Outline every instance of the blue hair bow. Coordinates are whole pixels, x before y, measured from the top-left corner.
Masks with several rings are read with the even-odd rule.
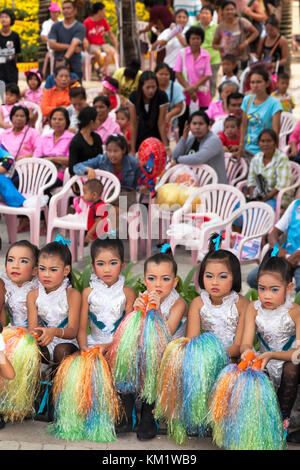
[[[270,256],[272,257],[276,257],[279,251],[279,243],[275,244],[272,251]]]
[[[218,251],[219,249],[221,239],[222,235],[222,233],[220,233],[216,238],[212,239],[213,243],[215,243],[215,251]]]
[[[167,250],[171,248],[170,244],[166,243],[162,245],[161,250],[160,252],[162,253],[166,253]]]
[[[71,245],[71,241],[67,240],[63,237],[60,235],[58,233],[54,241],[60,243],[62,243],[64,245]]]
[[[112,237],[116,237],[116,231],[112,230],[112,231],[106,233],[106,234],[111,236]]]

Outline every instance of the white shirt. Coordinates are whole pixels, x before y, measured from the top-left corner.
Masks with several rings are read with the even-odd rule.
[[[51,29],[53,25],[55,23],[50,17],[49,19],[43,22],[42,24],[40,36],[47,36],[48,38]],[[47,43],[47,48],[50,52],[49,43]],[[64,18],[59,18],[59,21],[62,21],[63,19]]]
[[[165,58],[164,61],[166,63],[172,68],[176,65],[175,64],[179,51],[180,50],[184,48],[184,47],[176,36],[173,37],[173,38],[168,41],[165,48],[166,52]],[[167,28],[159,35],[158,40],[168,40],[170,34],[172,30],[171,28]],[[184,35],[185,33],[189,28],[190,27],[186,25],[181,34]]]

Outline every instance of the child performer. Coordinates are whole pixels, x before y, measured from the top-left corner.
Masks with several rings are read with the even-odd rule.
[[[27,297],[28,319],[28,328],[30,332],[35,331],[39,334],[37,342],[41,349],[43,354],[48,361],[54,362],[54,371],[64,357],[78,351],[76,338],[78,331],[81,297],[80,293],[72,287],[72,279],[71,270],[72,260],[71,253],[67,245],[67,241],[59,236],[55,239],[61,242],[56,241],[49,243],[40,250],[38,261],[38,273],[39,283],[38,288],[31,291]],[[42,327],[38,325],[39,319],[43,323]]]
[[[12,244],[6,255],[5,264],[6,272],[1,275],[0,286],[0,305],[2,309],[0,319],[2,326],[6,326],[6,311],[10,319],[10,325],[14,326],[27,328],[28,324],[27,319],[27,307],[26,302],[28,293],[38,287],[37,268],[39,249],[26,240],[22,240]],[[4,303],[5,308],[2,307]]]
[[[241,286],[241,273],[240,264],[237,258],[234,254],[227,250],[219,249],[221,234],[213,234],[210,241],[209,250],[201,263],[199,274],[199,285],[202,290],[199,297],[195,298],[191,303],[188,314],[187,331],[186,337],[193,338],[199,335],[201,328],[208,332],[212,333],[221,340],[229,355],[235,363],[239,355],[244,323],[244,315],[248,305],[249,301],[240,294]]]
[[[98,238],[91,244],[91,260],[93,268],[95,272],[91,277],[90,287],[84,289],[82,296],[82,300],[78,340],[81,351],[87,351],[88,348],[95,345],[102,345],[101,352],[104,353],[111,342],[118,326],[124,316],[133,311],[133,306],[136,296],[134,290],[124,286],[125,277],[120,274],[124,266],[124,247],[121,239],[111,238],[102,239]],[[91,335],[87,336],[87,328],[89,318],[91,325]]]
[[[177,264],[172,255],[164,252],[160,252],[149,257],[144,264],[144,282],[146,286],[148,295],[148,302],[155,304],[157,310],[161,313],[165,320],[172,336],[175,339],[185,336],[187,307],[185,302],[179,295],[175,289],[178,282],[177,273]],[[141,417],[137,430],[137,438],[140,440],[145,440],[153,438],[157,435],[158,430],[153,414],[154,404],[149,404],[142,400]],[[135,396],[132,394],[122,394],[121,397],[125,410],[127,419],[127,423],[122,423],[116,430],[118,434],[131,431],[134,426],[134,422],[133,418],[135,406]],[[140,308],[144,309],[146,306],[141,293],[134,303],[134,311]]]
[[[299,379],[299,350],[296,349],[300,339],[300,307],[291,301],[290,295],[293,289],[293,273],[291,265],[283,258],[276,256],[278,249],[276,244],[265,256],[259,268],[258,275],[258,290],[259,300],[250,303],[245,316],[245,326],[240,349],[242,360],[252,348],[255,333],[257,333],[260,345],[260,354],[256,360],[262,359],[261,370],[265,368],[277,391],[285,432],[287,433],[289,425],[291,411],[296,398]],[[291,433],[291,441],[300,443],[300,432]]]

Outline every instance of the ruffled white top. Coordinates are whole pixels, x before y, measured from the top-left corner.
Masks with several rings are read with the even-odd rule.
[[[255,320],[257,332],[261,335],[264,341],[272,351],[282,351],[283,347],[287,344],[291,337],[296,334],[296,326],[289,313],[292,307],[293,303],[290,296],[287,294],[285,303],[274,310],[262,308],[260,300],[255,301],[254,306],[257,312],[256,318]],[[268,363],[266,368],[275,387],[279,387],[281,379],[282,369],[284,361],[274,360],[270,360]],[[260,340],[260,352],[262,353],[268,351],[268,350]],[[288,349],[294,348],[296,344],[296,340],[295,340]]]
[[[97,277],[96,274],[92,274],[90,284],[92,290],[89,295],[87,300],[89,305],[89,315],[91,327],[91,335],[88,336],[88,346],[91,346],[95,344],[103,344],[110,343],[112,340],[115,332],[120,321],[125,313],[126,303],[126,297],[124,291],[124,284],[125,280],[124,276],[120,275],[116,283],[109,287],[106,283]]]
[[[213,305],[207,291],[201,290],[200,296],[203,302],[203,305],[199,313],[200,314],[201,326],[205,331],[212,333],[221,340],[225,348],[230,347],[233,343],[239,319],[239,315],[236,304],[239,300],[239,296],[234,290],[227,296],[222,299],[222,304],[218,305]]]
[[[5,285],[5,307],[9,313],[10,321],[10,325],[18,327],[28,327],[28,316],[26,300],[27,300],[27,294],[32,290],[38,288],[38,279],[36,275],[32,280],[25,283],[20,287],[10,279],[9,279],[6,273],[2,273],[1,278]]]
[[[54,327],[58,327],[65,322],[65,326],[67,326],[68,322],[69,307],[67,297],[67,289],[70,285],[69,279],[65,278],[61,286],[54,291],[47,293],[43,285],[38,281],[38,296],[36,300],[36,304],[38,311],[38,316],[44,326],[49,328]],[[50,353],[51,359],[53,358],[53,352],[56,345],[60,343],[71,343],[78,347],[78,344],[76,339],[69,340],[69,339],[54,337],[52,342],[47,347]]]

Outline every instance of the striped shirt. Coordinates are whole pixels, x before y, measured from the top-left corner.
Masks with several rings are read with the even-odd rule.
[[[175,13],[179,9],[184,9],[188,12],[189,20],[189,24],[191,25],[195,22],[197,21],[196,15],[201,12],[200,11],[202,6],[200,0],[174,0],[173,5],[173,9]]]
[[[263,152],[259,152],[251,159],[248,176],[248,181],[247,183],[248,187],[256,186],[255,177],[256,175],[261,174],[265,180],[268,193],[274,189],[280,190],[292,185],[292,179],[291,170],[288,157],[283,153],[276,149],[272,159],[267,165],[264,164],[263,157]],[[287,191],[282,198],[282,207],[287,207],[293,199],[293,191]]]

